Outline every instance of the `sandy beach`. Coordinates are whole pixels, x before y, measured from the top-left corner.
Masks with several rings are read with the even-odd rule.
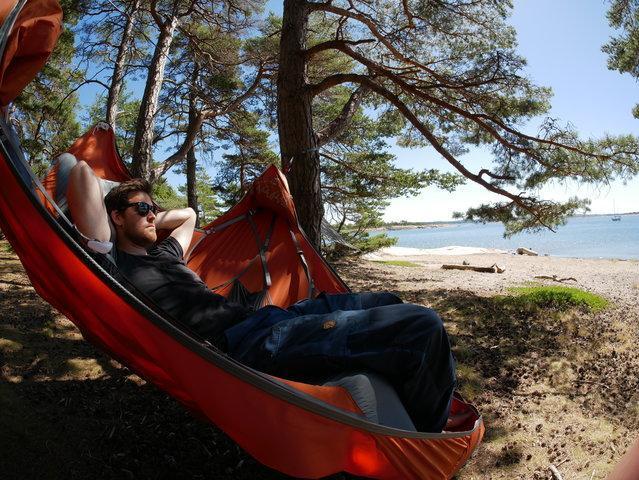
[[[369,263],[400,260],[414,262],[419,268],[412,268],[393,266],[384,268],[382,264],[377,264],[379,268],[384,270],[397,279],[399,288],[412,285],[415,274],[419,271],[423,272],[424,282],[422,287],[426,289],[433,288],[457,290],[468,290],[478,293],[503,293],[510,287],[528,282],[535,282],[558,285],[557,282],[536,278],[535,276],[557,276],[558,279],[575,277],[576,281],[566,281],[561,284],[577,287],[600,294],[613,301],[617,307],[639,309],[639,260],[590,259],[518,255],[513,252],[469,247],[450,246],[437,249],[416,249],[397,247],[386,248],[372,254],[364,255],[363,259]],[[462,264],[464,261],[477,266],[490,266],[496,264],[506,270],[500,274],[489,274],[470,271],[441,270],[442,264]]]
[[[533,257],[452,247],[427,253],[393,249],[360,259],[345,259],[336,263],[337,270],[353,290],[391,290],[407,301],[434,307],[445,321],[458,363],[459,390],[483,412],[486,428],[485,439],[456,477],[461,480],[498,479],[552,479],[549,466],[554,465],[566,479],[603,479],[639,432],[639,355],[637,351],[639,316],[639,261]],[[273,479],[288,478],[255,462],[218,429],[191,416],[181,405],[84,341],[74,325],[36,296],[16,256],[0,241],[0,432],[0,466],[6,479],[41,478],[170,478]],[[601,295],[612,303],[597,313],[578,308],[540,308],[509,300],[509,287],[530,284],[569,285]],[[483,266],[498,265],[506,270],[501,274],[440,269],[443,263]],[[565,282],[535,279],[538,275],[576,278]],[[398,260],[411,262],[412,266],[388,264]],[[336,475],[334,479],[348,479],[349,475]]]

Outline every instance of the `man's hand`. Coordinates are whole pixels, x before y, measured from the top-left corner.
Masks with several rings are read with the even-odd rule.
[[[188,207],[183,209],[177,209],[161,212],[156,215],[155,222],[156,229],[163,229],[172,230],[170,236],[174,237],[180,244],[185,255],[191,242],[196,222],[196,213],[192,208]]]

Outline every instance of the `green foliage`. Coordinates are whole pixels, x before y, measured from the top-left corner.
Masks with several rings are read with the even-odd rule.
[[[0,231],[0,251],[4,253],[15,253],[12,246],[9,242],[5,240],[4,234]]]
[[[388,260],[384,261],[374,261],[375,263],[379,263],[387,265],[395,266],[408,267],[419,267],[420,265],[416,263],[408,261],[398,260]]]
[[[389,200],[400,196],[415,195],[427,186],[432,185],[451,190],[463,182],[463,178],[458,175],[439,172],[433,169],[417,171],[395,167],[395,156],[388,152],[390,139],[400,132],[402,125],[396,116],[388,112],[368,113],[362,105],[352,116],[347,128],[322,150],[322,191],[327,213],[332,223],[338,224],[337,229],[340,233],[345,225],[349,225],[349,241],[357,243],[365,229],[378,226]],[[337,116],[350,95],[348,88],[343,87],[333,89],[316,103],[314,110],[315,122],[323,128]],[[365,238],[361,238],[364,245],[369,241]]]
[[[608,62],[608,68],[612,70],[616,70],[622,73],[629,73],[635,77],[639,77],[639,62],[638,58],[639,50],[639,3],[635,0],[614,0],[610,2],[610,8],[607,14],[608,19],[611,27],[620,31],[618,35],[611,38],[609,42],[602,47],[602,50],[609,55]]]
[[[382,248],[393,246],[397,243],[397,238],[389,237],[385,234],[371,235],[367,232],[362,232],[348,239],[350,243],[362,253],[366,253],[373,252]]]
[[[235,204],[244,194],[255,178],[270,164],[279,165],[279,158],[273,151],[269,141],[269,132],[260,127],[260,119],[258,113],[245,110],[240,110],[230,115],[230,128],[220,135],[224,149],[233,152],[222,154],[223,161],[218,162],[218,172],[215,179],[215,183],[217,191],[224,202],[228,206]]]
[[[639,3],[635,0],[612,0],[610,3],[610,8],[607,14],[610,26],[619,31],[618,35],[611,37],[608,43],[602,47],[603,52],[608,53],[608,68],[611,70],[616,70],[621,73],[628,73],[634,77],[639,79]],[[639,118],[639,104],[633,108],[632,112],[635,118]]]
[[[126,164],[129,165],[131,161],[135,130],[135,127],[140,106],[140,99],[132,99],[132,94],[126,90],[119,96],[118,107],[117,127],[115,132],[118,151]],[[88,128],[100,122],[104,122],[106,118],[106,97],[103,95],[96,95],[94,103],[89,106],[87,110],[86,119],[84,128]]]
[[[203,167],[196,170],[196,193],[198,205],[197,212],[199,219],[199,225],[203,226],[209,223],[219,216],[221,212],[218,206],[218,201],[216,193],[213,187],[213,180]],[[186,195],[186,186],[180,186],[179,190],[181,194]]]
[[[432,183],[452,190],[462,180],[432,171],[400,173],[391,169],[393,158],[385,158],[384,138],[396,137],[398,145],[409,148],[431,147],[465,177],[502,196],[508,200],[468,210],[464,218],[483,221],[497,220],[505,223],[507,233],[561,225],[567,216],[587,206],[588,201],[573,198],[565,202],[546,201],[538,197],[542,187],[569,179],[579,183],[608,183],[612,178],[628,179],[639,173],[639,141],[633,136],[606,136],[600,139],[582,139],[574,128],[546,118],[535,136],[521,130],[532,118],[550,113],[552,89],[535,85],[524,75],[525,59],[517,53],[516,31],[506,22],[513,6],[510,0],[481,0],[472,2],[407,0],[402,2],[388,0],[360,3],[338,1],[315,5],[306,42],[313,47],[327,41],[308,67],[310,84],[319,86],[314,105],[314,124],[319,133],[339,115],[340,108],[357,88],[365,91],[364,99],[347,129],[328,146],[324,162],[339,164],[331,171],[324,166],[327,189],[334,188],[336,197],[326,196],[343,218],[351,215],[345,205],[362,191],[373,192],[371,196],[380,199],[409,194]],[[492,158],[480,167],[465,164],[463,156],[472,147],[482,147],[492,152]],[[637,24],[636,3],[618,0],[613,8],[633,11],[632,23]],[[387,190],[379,188],[371,178],[381,179],[380,171],[388,176],[383,181]],[[628,57],[636,62],[637,52]],[[356,142],[361,136],[366,146]],[[375,140],[366,138],[369,131]]]
[[[156,203],[166,210],[177,208],[185,208],[187,205],[186,199],[183,195],[179,195],[172,186],[168,184],[165,179],[161,179],[153,184],[153,197]]]
[[[609,302],[604,298],[600,296],[574,287],[558,286],[528,286],[524,287],[514,287],[509,290],[515,294],[515,301],[525,305],[533,305],[539,308],[549,308],[563,310],[573,307],[583,308],[595,312],[602,310],[608,306]]]
[[[485,204],[469,209],[464,213],[455,211],[452,218],[484,223],[494,221],[502,222],[505,227],[504,234],[506,238],[525,230],[532,231],[538,231],[545,228],[555,228],[565,224],[568,217],[576,214],[581,211],[588,211],[590,201],[573,197],[563,204],[546,201],[535,201],[535,209],[542,215],[534,215],[528,210],[521,208],[513,202],[501,202],[490,205]],[[540,224],[540,218],[544,220]]]

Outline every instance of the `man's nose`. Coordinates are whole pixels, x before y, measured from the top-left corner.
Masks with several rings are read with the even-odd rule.
[[[156,218],[156,214],[151,210],[150,209],[147,215],[147,219],[150,223],[151,222]]]

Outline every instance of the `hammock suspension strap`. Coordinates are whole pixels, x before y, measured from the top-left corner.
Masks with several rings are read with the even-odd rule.
[[[310,273],[310,268],[308,264],[303,251],[295,233],[289,224],[289,231],[301,263],[308,281],[308,291],[307,298],[312,298],[315,290],[314,283],[313,279]]]

